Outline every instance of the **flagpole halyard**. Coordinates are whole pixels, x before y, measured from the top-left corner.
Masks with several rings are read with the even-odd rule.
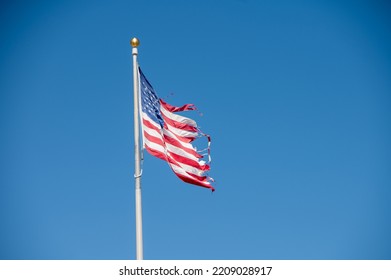
[[[143,245],[142,222],[141,182],[141,162],[140,139],[140,132],[139,109],[139,90],[138,67],[137,58],[138,52],[137,48],[140,42],[137,38],[132,38],[130,41],[130,45],[132,46],[133,66],[133,74],[134,96],[134,138],[135,160],[135,203],[136,225],[136,260],[143,260]]]

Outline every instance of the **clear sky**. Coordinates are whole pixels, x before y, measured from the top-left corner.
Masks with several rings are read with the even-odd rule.
[[[212,136],[212,169],[210,174],[215,180],[215,192],[183,183],[172,172],[165,162],[145,154],[143,178],[144,255],[146,259],[391,259],[391,32],[390,5],[385,1],[258,1],[254,0],[144,1],[2,1],[0,12],[0,259],[135,259],[132,61],[129,41],[134,35],[140,39],[139,64],[159,95],[173,105],[196,104],[199,112],[187,112],[186,116],[194,118],[205,132]]]

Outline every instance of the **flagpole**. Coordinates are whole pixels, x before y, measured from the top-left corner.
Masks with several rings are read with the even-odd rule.
[[[142,222],[142,213],[141,190],[141,160],[140,143],[139,102],[139,88],[138,69],[137,58],[138,52],[137,48],[139,44],[139,40],[136,38],[130,39],[130,45],[132,46],[133,66],[133,73],[134,95],[134,123],[135,163],[135,203],[136,225],[136,260],[143,260],[143,245]]]

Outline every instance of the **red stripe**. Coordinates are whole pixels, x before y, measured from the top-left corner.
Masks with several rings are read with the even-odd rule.
[[[175,174],[183,181],[192,184],[207,188],[212,190],[213,193],[215,190],[209,183],[201,182],[188,177],[184,176],[180,174]]]
[[[196,110],[196,108],[194,104],[186,104],[180,107],[178,107],[171,105],[167,103],[161,99],[160,100],[161,104],[165,107],[164,108],[171,112],[176,112],[192,110]]]

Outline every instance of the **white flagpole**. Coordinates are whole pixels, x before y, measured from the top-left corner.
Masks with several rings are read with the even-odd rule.
[[[143,245],[142,222],[142,213],[141,190],[141,169],[140,165],[141,163],[140,140],[139,105],[139,90],[138,67],[137,58],[138,52],[137,48],[139,44],[139,40],[137,38],[133,38],[130,42],[132,47],[133,65],[133,73],[134,95],[134,126],[135,160],[135,202],[136,224],[136,260],[143,260]]]

